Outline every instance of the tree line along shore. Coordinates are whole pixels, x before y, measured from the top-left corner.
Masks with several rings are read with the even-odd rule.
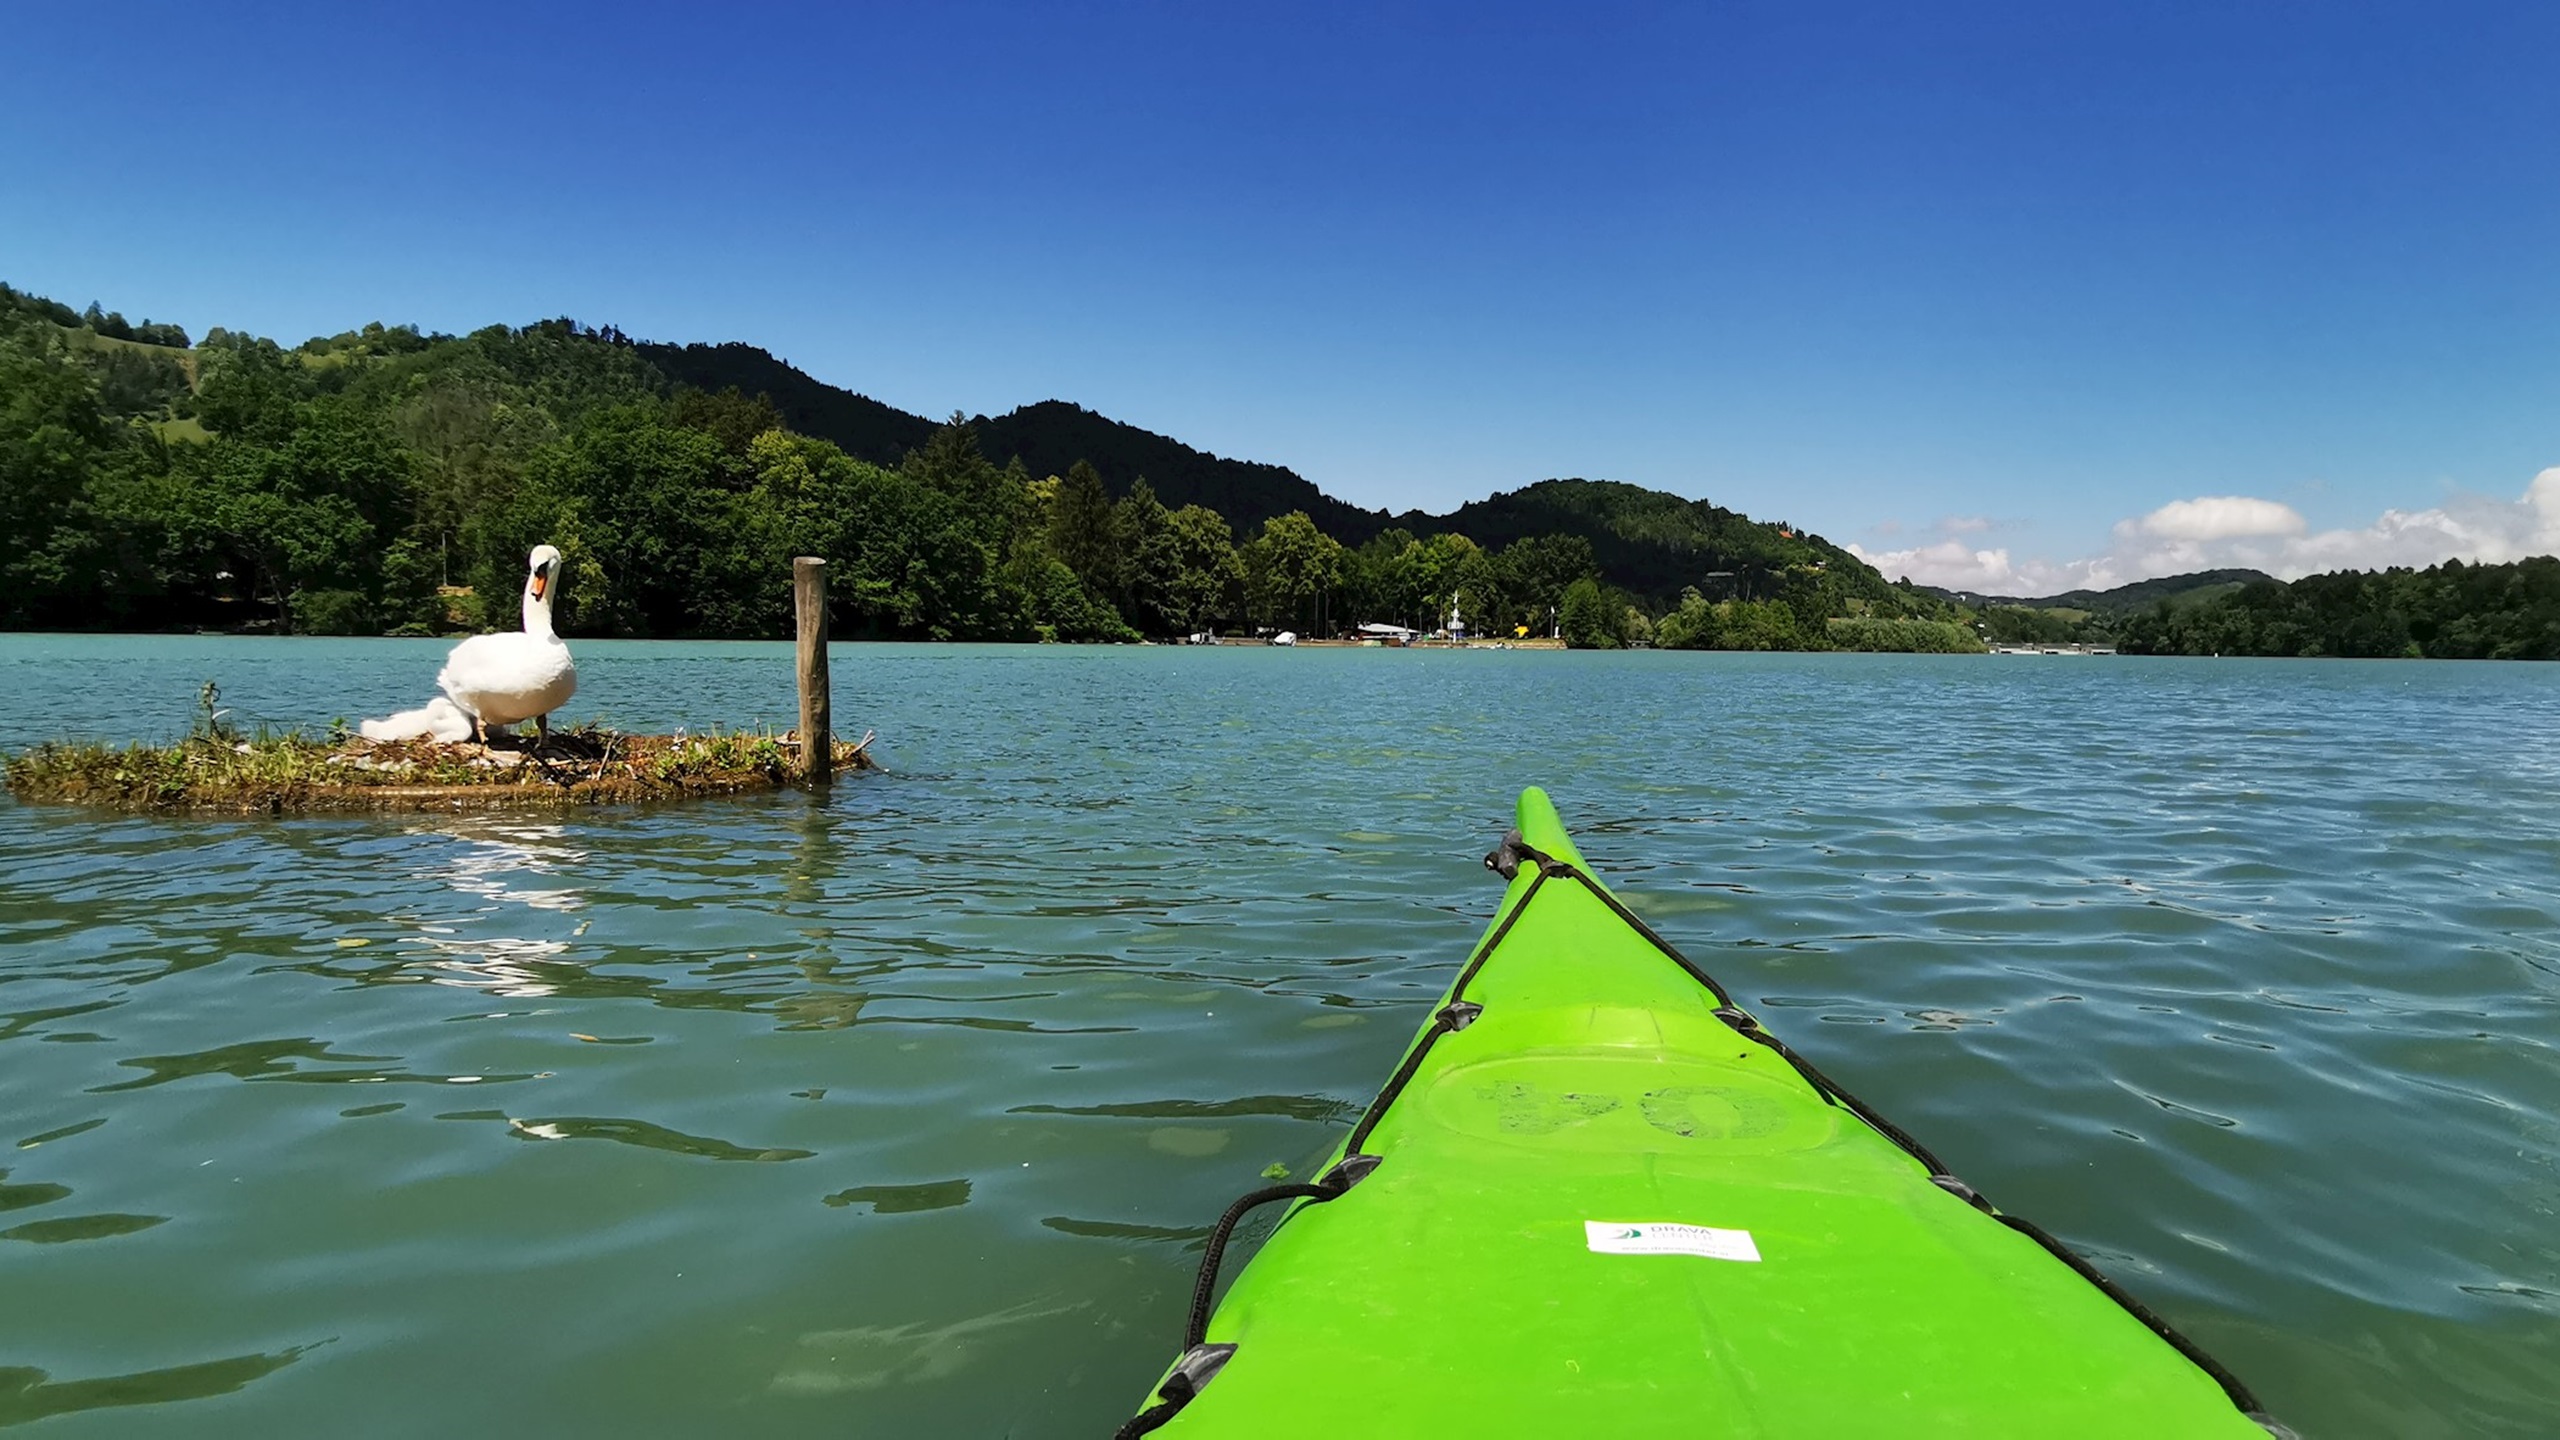
[[[1434,631],[1454,609],[1477,636],[1558,635],[1572,647],[1981,651],[1984,641],[2107,640],[2128,651],[2560,654],[2560,583],[2530,563],[2366,584],[2217,590],[2132,613],[1963,601],[1883,576],[1819,537],[1634,485],[1553,479],[1436,517],[1357,511],[1277,468],[1219,460],[1056,402],[936,426],[816,382],[747,347],[662,346],[564,320],[450,336],[378,324],[296,345],[215,329],[193,343],[179,326],[71,307],[0,285],[0,627],[430,635],[512,623],[517,574],[532,543],[556,543],[569,557],[560,623],[590,636],[771,638],[789,633],[788,557],[829,557],[835,634],[864,639],[1107,641],[1269,629],[1333,635],[1370,621]],[[1166,478],[1166,495],[1136,469],[1151,461]]]

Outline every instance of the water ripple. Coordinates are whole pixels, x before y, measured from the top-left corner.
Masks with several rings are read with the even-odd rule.
[[[139,820],[0,805],[0,1038],[16,1145],[0,1187],[9,1282],[0,1368],[0,1424],[112,1407],[113,1434],[312,1433],[365,1413],[394,1435],[523,1431],[532,1394],[588,1430],[1087,1435],[1123,1419],[1174,1342],[1208,1219],[1268,1174],[1308,1174],[1383,1079],[1495,900],[1478,862],[1521,783],[1544,783],[1627,900],[1827,1070],[1924,1139],[1988,1196],[2063,1235],[2228,1362],[2302,1434],[2542,1434],[2560,1399],[2560,842],[2560,668],[2332,663],[2014,663],[1931,658],[844,647],[839,708],[879,732],[891,772],[803,795],[570,818]],[[330,716],[360,697],[407,698],[438,653],[430,643],[0,638],[0,740],[175,731],[206,672],[255,714]],[[582,699],[634,728],[791,721],[785,648],[582,643]]]

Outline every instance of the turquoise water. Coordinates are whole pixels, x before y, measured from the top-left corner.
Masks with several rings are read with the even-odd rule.
[[[2560,668],[2406,663],[840,646],[838,723],[877,730],[887,772],[804,795],[555,817],[156,821],[0,805],[0,1418],[48,1435],[1096,1435],[1137,1405],[1173,1347],[1204,1227],[1272,1164],[1304,1174],[1376,1088],[1498,898],[1479,862],[1522,784],[1545,784],[1611,881],[1782,1035],[1926,1142],[1988,1195],[2066,1237],[2223,1359],[2304,1436],[2548,1435],[2560,1408]],[[0,742],[178,734],[206,677],[243,719],[318,726],[423,700],[434,643],[0,636]],[[784,646],[584,643],[572,717],[654,728],[790,720]]]

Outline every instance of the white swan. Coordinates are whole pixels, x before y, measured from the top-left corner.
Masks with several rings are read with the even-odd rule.
[[[399,712],[385,719],[361,721],[360,732],[366,739],[384,741],[426,738],[449,743],[471,739],[472,719],[448,699],[438,695],[418,709]]]
[[[469,718],[484,740],[487,728],[532,719],[547,740],[547,715],[570,699],[578,685],[574,662],[553,626],[552,609],[563,555],[546,543],[531,550],[522,606],[523,630],[475,636],[460,642],[451,652],[438,678],[438,685]]]

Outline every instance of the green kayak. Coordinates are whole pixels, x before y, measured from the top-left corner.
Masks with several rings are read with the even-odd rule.
[[[1519,827],[1486,862],[1511,880],[1493,924],[1377,1098],[1314,1183],[1274,1186],[1239,1199],[1212,1234],[1181,1356],[1122,1437],[1833,1435],[2261,1436],[2274,1428],[2236,1379],[2057,1242],[1978,1197],[1914,1141],[1796,1057],[1617,901],[1586,868],[1544,793],[1531,788],[1519,799]],[[1222,1251],[1243,1216],[1280,1202],[1292,1207],[1212,1311]]]

